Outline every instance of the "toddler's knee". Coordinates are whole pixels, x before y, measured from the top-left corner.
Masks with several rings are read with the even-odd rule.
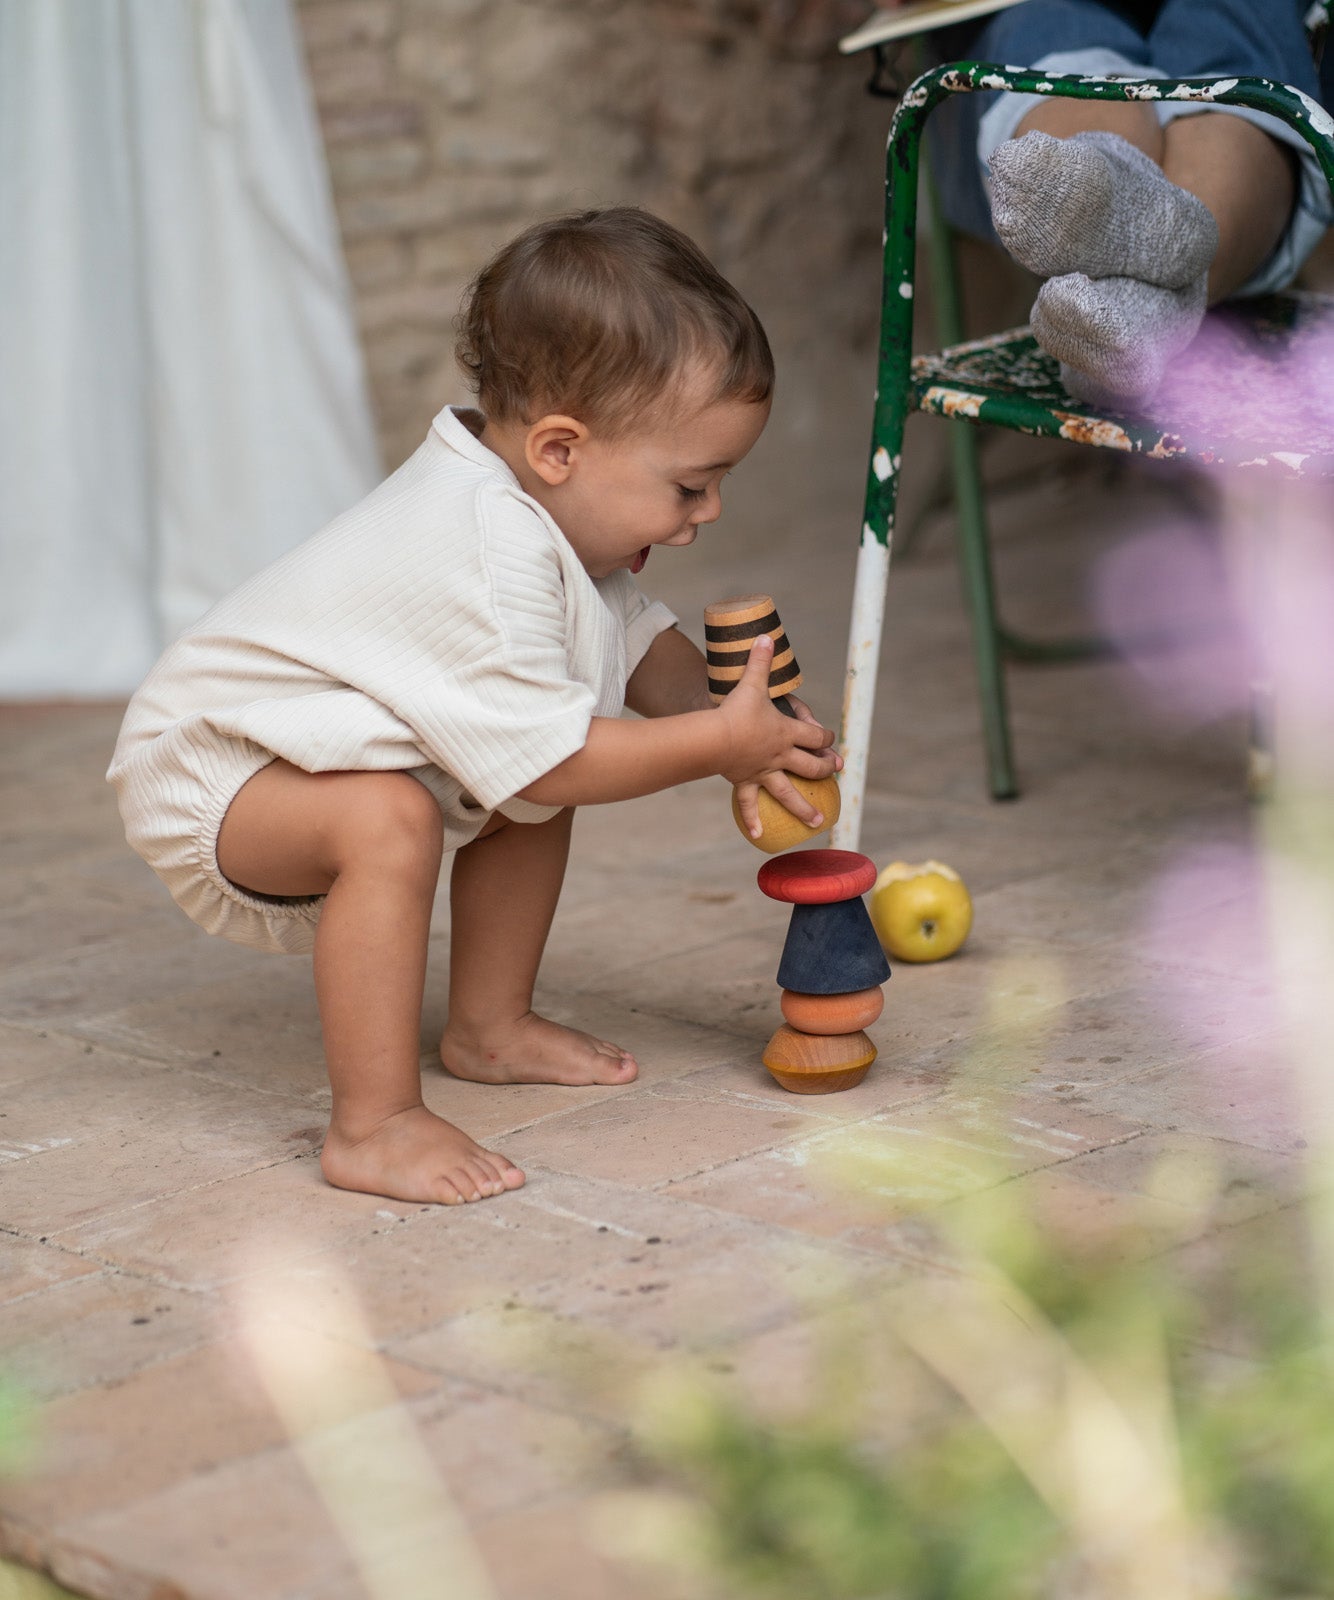
[[[346,813],[347,830],[345,836],[347,854],[362,863],[373,863],[377,871],[413,870],[422,865],[438,870],[443,847],[443,820],[436,800],[422,784],[404,772],[358,774],[358,785]]]

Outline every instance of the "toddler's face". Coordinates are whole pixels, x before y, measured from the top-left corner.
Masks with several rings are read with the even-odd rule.
[[[603,577],[622,566],[637,574],[654,545],[686,546],[693,542],[700,524],[712,523],[721,514],[721,480],[752,448],[768,419],[769,405],[732,399],[684,409],[678,417],[608,443],[592,435],[579,446],[576,468],[562,487],[559,505],[549,507],[590,577]]]

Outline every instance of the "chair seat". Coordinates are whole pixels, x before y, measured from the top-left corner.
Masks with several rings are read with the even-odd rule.
[[[1289,477],[1334,478],[1334,299],[1300,290],[1231,304],[1209,313],[1194,343],[1173,362],[1164,384],[1146,410],[1132,413],[1092,406],[1071,396],[1060,380],[1057,362],[1039,347],[1028,328],[1019,328],[913,359],[910,385],[912,401],[918,409],[945,416],[975,420],[1097,447],[1137,452],[1156,458],[1189,458],[1211,464],[1268,469]]]

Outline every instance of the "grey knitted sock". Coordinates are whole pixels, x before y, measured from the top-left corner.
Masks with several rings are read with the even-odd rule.
[[[1094,280],[1079,272],[1052,278],[1042,286],[1032,311],[1032,329],[1041,346],[1062,363],[1062,375],[1072,394],[1093,404],[1132,407],[1148,399],[1160,385],[1167,362],[1194,339],[1206,307],[1205,274],[1183,289],[1167,289],[1126,276]]]
[[[1151,158],[1117,135],[1094,130],[1061,140],[1035,130],[999,145],[989,160],[992,219],[1005,249],[1021,264],[1042,278],[1081,272],[1092,278],[1125,277],[1171,289],[1184,288],[1209,268],[1218,244],[1217,226],[1209,209],[1195,196],[1170,182]]]

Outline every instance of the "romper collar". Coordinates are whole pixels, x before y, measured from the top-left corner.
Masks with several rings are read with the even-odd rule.
[[[517,478],[501,457],[484,445],[467,424],[474,420],[480,425],[483,419],[482,413],[475,408],[447,405],[433,420],[432,428],[450,448],[471,462],[501,475],[509,486],[523,493]]]

